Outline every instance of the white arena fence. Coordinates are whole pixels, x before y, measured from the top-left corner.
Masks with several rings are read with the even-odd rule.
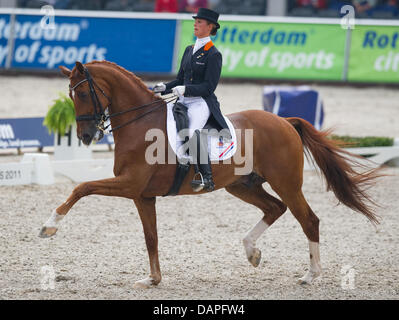
[[[74,182],[81,182],[113,177],[113,159],[102,159],[64,160],[50,160],[50,155],[43,153],[26,153],[20,162],[10,163],[0,163],[0,186],[26,185],[30,184],[47,185],[55,184],[57,176],[62,176],[68,178]]]
[[[55,183],[57,174],[68,178],[74,182],[81,182],[101,179],[113,177],[113,158],[105,159],[85,159],[63,160],[50,160],[49,154],[39,153],[26,153],[20,162],[0,164],[0,186],[23,185],[31,184],[50,185]],[[395,146],[389,147],[351,148],[349,151],[355,154],[362,155],[370,155],[368,165],[372,164],[377,167],[391,161],[394,166],[399,166],[399,139],[396,139]],[[315,168],[306,160],[304,170],[314,170]]]
[[[23,185],[31,184],[46,185],[55,184],[57,175],[68,178],[74,182],[80,182],[89,181],[113,177],[113,166],[114,162],[113,158],[105,159],[88,159],[62,160],[50,160],[49,154],[39,153],[26,153],[20,162],[0,164],[0,186]],[[399,167],[399,140],[396,145],[391,147],[351,148],[349,151],[355,154],[362,155],[373,155],[366,159],[372,162],[366,162],[377,167],[388,162],[395,166]],[[314,170],[315,168],[305,158],[305,163],[304,170]]]

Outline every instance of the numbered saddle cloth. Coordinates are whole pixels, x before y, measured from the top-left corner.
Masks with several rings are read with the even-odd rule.
[[[237,149],[237,142],[236,133],[234,129],[233,125],[229,119],[224,116],[225,121],[228,125],[231,136],[231,139],[224,138],[218,135],[214,135],[212,134],[208,135],[208,151],[211,161],[221,161],[226,160],[232,157],[235,153]],[[167,131],[169,143],[173,151],[174,151],[178,158],[187,158],[188,156],[184,147],[184,142],[177,133],[176,124],[173,114],[172,109],[175,103],[169,103],[167,106]],[[213,130],[207,127],[210,133]],[[192,163],[192,158],[188,160]]]

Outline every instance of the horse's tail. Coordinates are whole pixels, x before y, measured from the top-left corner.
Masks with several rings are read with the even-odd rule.
[[[378,217],[373,211],[373,207],[377,206],[367,193],[367,188],[375,184],[375,179],[383,175],[378,173],[379,169],[370,169],[356,161],[355,159],[360,157],[352,154],[338,147],[335,142],[327,138],[332,130],[322,131],[317,131],[308,121],[298,118],[287,118],[287,120],[296,130],[300,136],[305,149],[305,153],[308,160],[315,161],[326,179],[327,185],[327,190],[332,190],[339,201],[350,208],[363,214],[374,224],[379,224]],[[355,170],[354,167],[361,167],[364,172],[360,173]],[[312,160],[308,151],[314,156]]]

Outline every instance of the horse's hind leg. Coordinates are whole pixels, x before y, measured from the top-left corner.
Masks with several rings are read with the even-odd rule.
[[[304,232],[308,239],[310,255],[310,266],[308,271],[303,277],[299,279],[299,284],[309,284],[317,277],[321,274],[321,269],[319,247],[319,220],[310,207],[305,199],[301,190],[294,192],[286,197],[279,193],[282,198],[300,224]]]
[[[238,198],[259,208],[263,211],[264,217],[248,232],[243,241],[248,260],[255,268],[259,265],[261,258],[261,251],[256,246],[256,241],[267,228],[271,225],[286,211],[287,207],[284,203],[267,193],[260,184],[249,187],[243,183],[226,187],[227,191]]]

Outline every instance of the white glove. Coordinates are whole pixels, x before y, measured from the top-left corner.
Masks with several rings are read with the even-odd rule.
[[[161,83],[156,84],[153,89],[154,92],[156,93],[160,92],[164,92],[166,90],[166,86],[165,84],[161,82]]]
[[[179,96],[183,96],[185,92],[185,86],[177,86],[173,88],[172,87],[172,91],[175,95]]]

